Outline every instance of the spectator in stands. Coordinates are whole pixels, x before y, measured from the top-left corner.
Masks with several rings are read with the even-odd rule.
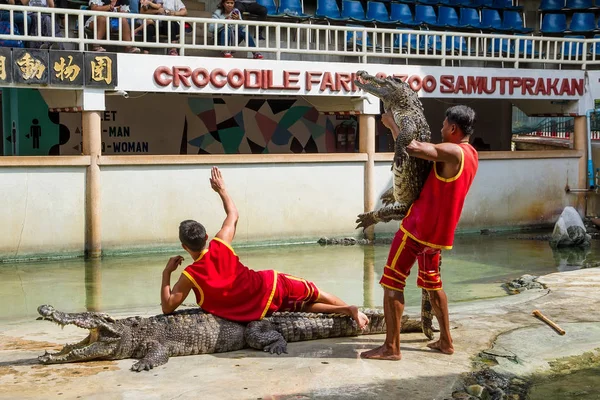
[[[242,13],[246,12],[252,15],[257,16],[258,20],[262,21],[266,20],[267,12],[267,8],[257,3],[256,0],[235,0],[235,8],[239,10]],[[262,28],[259,34],[259,39],[263,40],[264,39],[263,35]]]
[[[26,22],[29,28],[31,21],[31,17],[27,14],[22,12],[14,11],[13,14],[13,20],[16,27],[21,35],[24,34],[24,25]],[[9,24],[10,18],[10,12],[7,10],[0,10],[0,21],[4,24]],[[0,0],[0,4],[17,5],[22,5],[22,2],[19,0]],[[9,29],[3,29],[2,32],[8,34],[10,33]]]
[[[89,0],[90,11],[104,11],[128,13],[130,10],[128,0]],[[102,16],[96,16],[97,26],[96,25],[94,17],[90,17],[86,22],[85,27],[89,29],[96,29],[98,39],[102,40],[105,36],[110,37],[110,32],[106,33],[106,17]],[[122,40],[129,41],[132,39],[132,30],[127,18],[121,18],[122,32]],[[118,31],[119,27],[119,18],[110,18],[110,30]],[[140,53],[140,49],[138,47],[126,46],[126,52],[131,53]],[[93,46],[93,51],[100,52],[104,52],[107,50],[99,45]]]
[[[238,44],[245,40],[246,40],[246,30],[244,25],[238,24],[240,25],[209,24],[209,31],[216,35],[218,45],[233,46],[236,36],[236,27],[237,29],[237,42]],[[218,7],[213,13],[212,18],[222,20],[242,20],[241,12],[236,8],[234,6],[234,0],[221,0],[221,1]],[[249,47],[256,47],[255,41],[252,35],[248,32],[247,37],[247,43]],[[232,51],[223,51],[223,56],[227,58],[232,58]],[[263,57],[261,53],[257,52],[253,52],[254,59],[262,59]],[[227,44],[226,41],[226,28],[227,30]]]
[[[62,36],[59,24],[55,24],[54,33],[52,30],[52,21],[53,15],[34,12],[30,12],[31,22],[29,30],[30,35],[35,36],[39,35],[49,37],[62,37]],[[64,49],[62,44],[57,42],[47,43],[49,42],[36,41],[28,42],[28,47],[33,48],[41,48],[43,49],[48,48],[64,50]],[[43,7],[54,8],[55,6],[54,0],[21,0],[24,5],[28,5],[34,7]],[[38,23],[37,21],[39,15],[40,21],[41,32],[38,32]]]
[[[177,16],[187,16],[187,9],[181,0],[140,0],[141,10],[142,14]],[[171,34],[170,43],[177,44],[180,31],[180,26],[178,22],[174,21],[158,21],[159,26],[158,31],[158,35],[168,35],[169,25],[170,23]],[[147,36],[148,40],[155,40],[156,34],[157,34],[156,23],[147,23]],[[178,56],[178,52],[176,48],[170,48],[168,54]]]

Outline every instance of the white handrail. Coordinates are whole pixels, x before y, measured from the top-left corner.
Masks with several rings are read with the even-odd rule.
[[[560,67],[564,65],[580,65],[583,70],[590,65],[600,64],[600,39],[588,39],[442,31],[398,29],[357,26],[329,25],[326,21],[303,23],[281,21],[275,22],[248,20],[239,21],[204,18],[136,14],[115,12],[5,5],[0,5],[0,15],[11,23],[9,34],[0,34],[0,40],[41,41],[63,43],[73,43],[80,52],[90,45],[137,46],[149,48],[178,48],[182,56],[187,50],[256,51],[273,54],[278,61],[285,54],[307,54],[324,56],[323,61],[328,61],[329,56],[355,57],[359,63],[378,62],[382,59],[395,59],[407,62],[411,59],[436,60],[443,66],[449,61],[469,61],[501,63],[509,63],[516,68],[536,68],[548,64]],[[20,14],[26,17],[28,13],[38,16],[38,25],[41,13],[56,16],[69,16],[78,22],[75,30],[71,20],[67,17],[63,37],[56,36],[53,29],[52,36],[35,35],[31,35],[26,23],[22,35],[15,34],[15,15]],[[216,35],[211,35],[209,27],[214,25],[235,27],[242,25],[246,27],[245,36],[257,33],[259,27],[264,27],[266,39],[261,43],[256,39],[257,47],[249,47],[245,40],[243,45],[237,43],[239,29],[233,29],[235,44],[224,46],[218,44]],[[168,35],[160,39],[158,33],[152,41],[148,36],[148,28],[145,24],[140,35],[128,40],[123,39],[123,24],[125,19],[133,27],[135,21],[147,21],[169,23]],[[84,26],[86,20],[92,17],[95,24],[103,17],[108,32],[110,27],[110,19],[118,21],[117,35],[98,39],[96,31],[86,30]],[[179,30],[171,32],[170,21],[179,22]],[[230,30],[225,29],[225,35],[229,36]],[[191,33],[186,33],[186,26],[190,28]]]

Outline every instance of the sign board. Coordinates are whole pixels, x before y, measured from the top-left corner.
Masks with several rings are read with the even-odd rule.
[[[558,76],[555,71],[526,69],[471,68],[465,67],[452,68],[444,67],[368,64],[254,60],[146,55],[143,63],[139,63],[139,56],[128,54],[118,54],[118,66],[119,82],[117,89],[128,91],[142,91],[215,94],[319,96],[360,96],[364,94],[354,83],[357,70],[365,70],[371,74],[383,77],[392,75],[406,82],[423,97],[460,97],[496,99],[500,98],[545,99],[566,99],[577,100],[585,94],[585,71],[562,71]]]
[[[0,86],[15,86],[44,87],[51,86],[75,88],[88,87],[110,89],[114,88],[118,83],[117,66],[117,55],[113,53],[102,53],[38,49],[16,48],[0,48]]]

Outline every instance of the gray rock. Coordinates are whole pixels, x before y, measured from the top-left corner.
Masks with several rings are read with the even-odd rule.
[[[471,395],[479,398],[483,392],[484,391],[484,387],[476,384],[477,385],[471,385],[466,388],[468,394],[469,393]]]
[[[591,236],[587,234],[585,226],[581,218],[575,208],[569,206],[564,209],[555,225],[550,242],[550,246],[554,248],[561,247],[580,246],[585,247],[590,245]]]

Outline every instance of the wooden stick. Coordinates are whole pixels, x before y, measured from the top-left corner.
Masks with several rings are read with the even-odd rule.
[[[557,333],[561,335],[565,335],[566,332],[555,323],[551,320],[545,316],[538,310],[534,310],[532,314],[547,324],[554,329]]]

